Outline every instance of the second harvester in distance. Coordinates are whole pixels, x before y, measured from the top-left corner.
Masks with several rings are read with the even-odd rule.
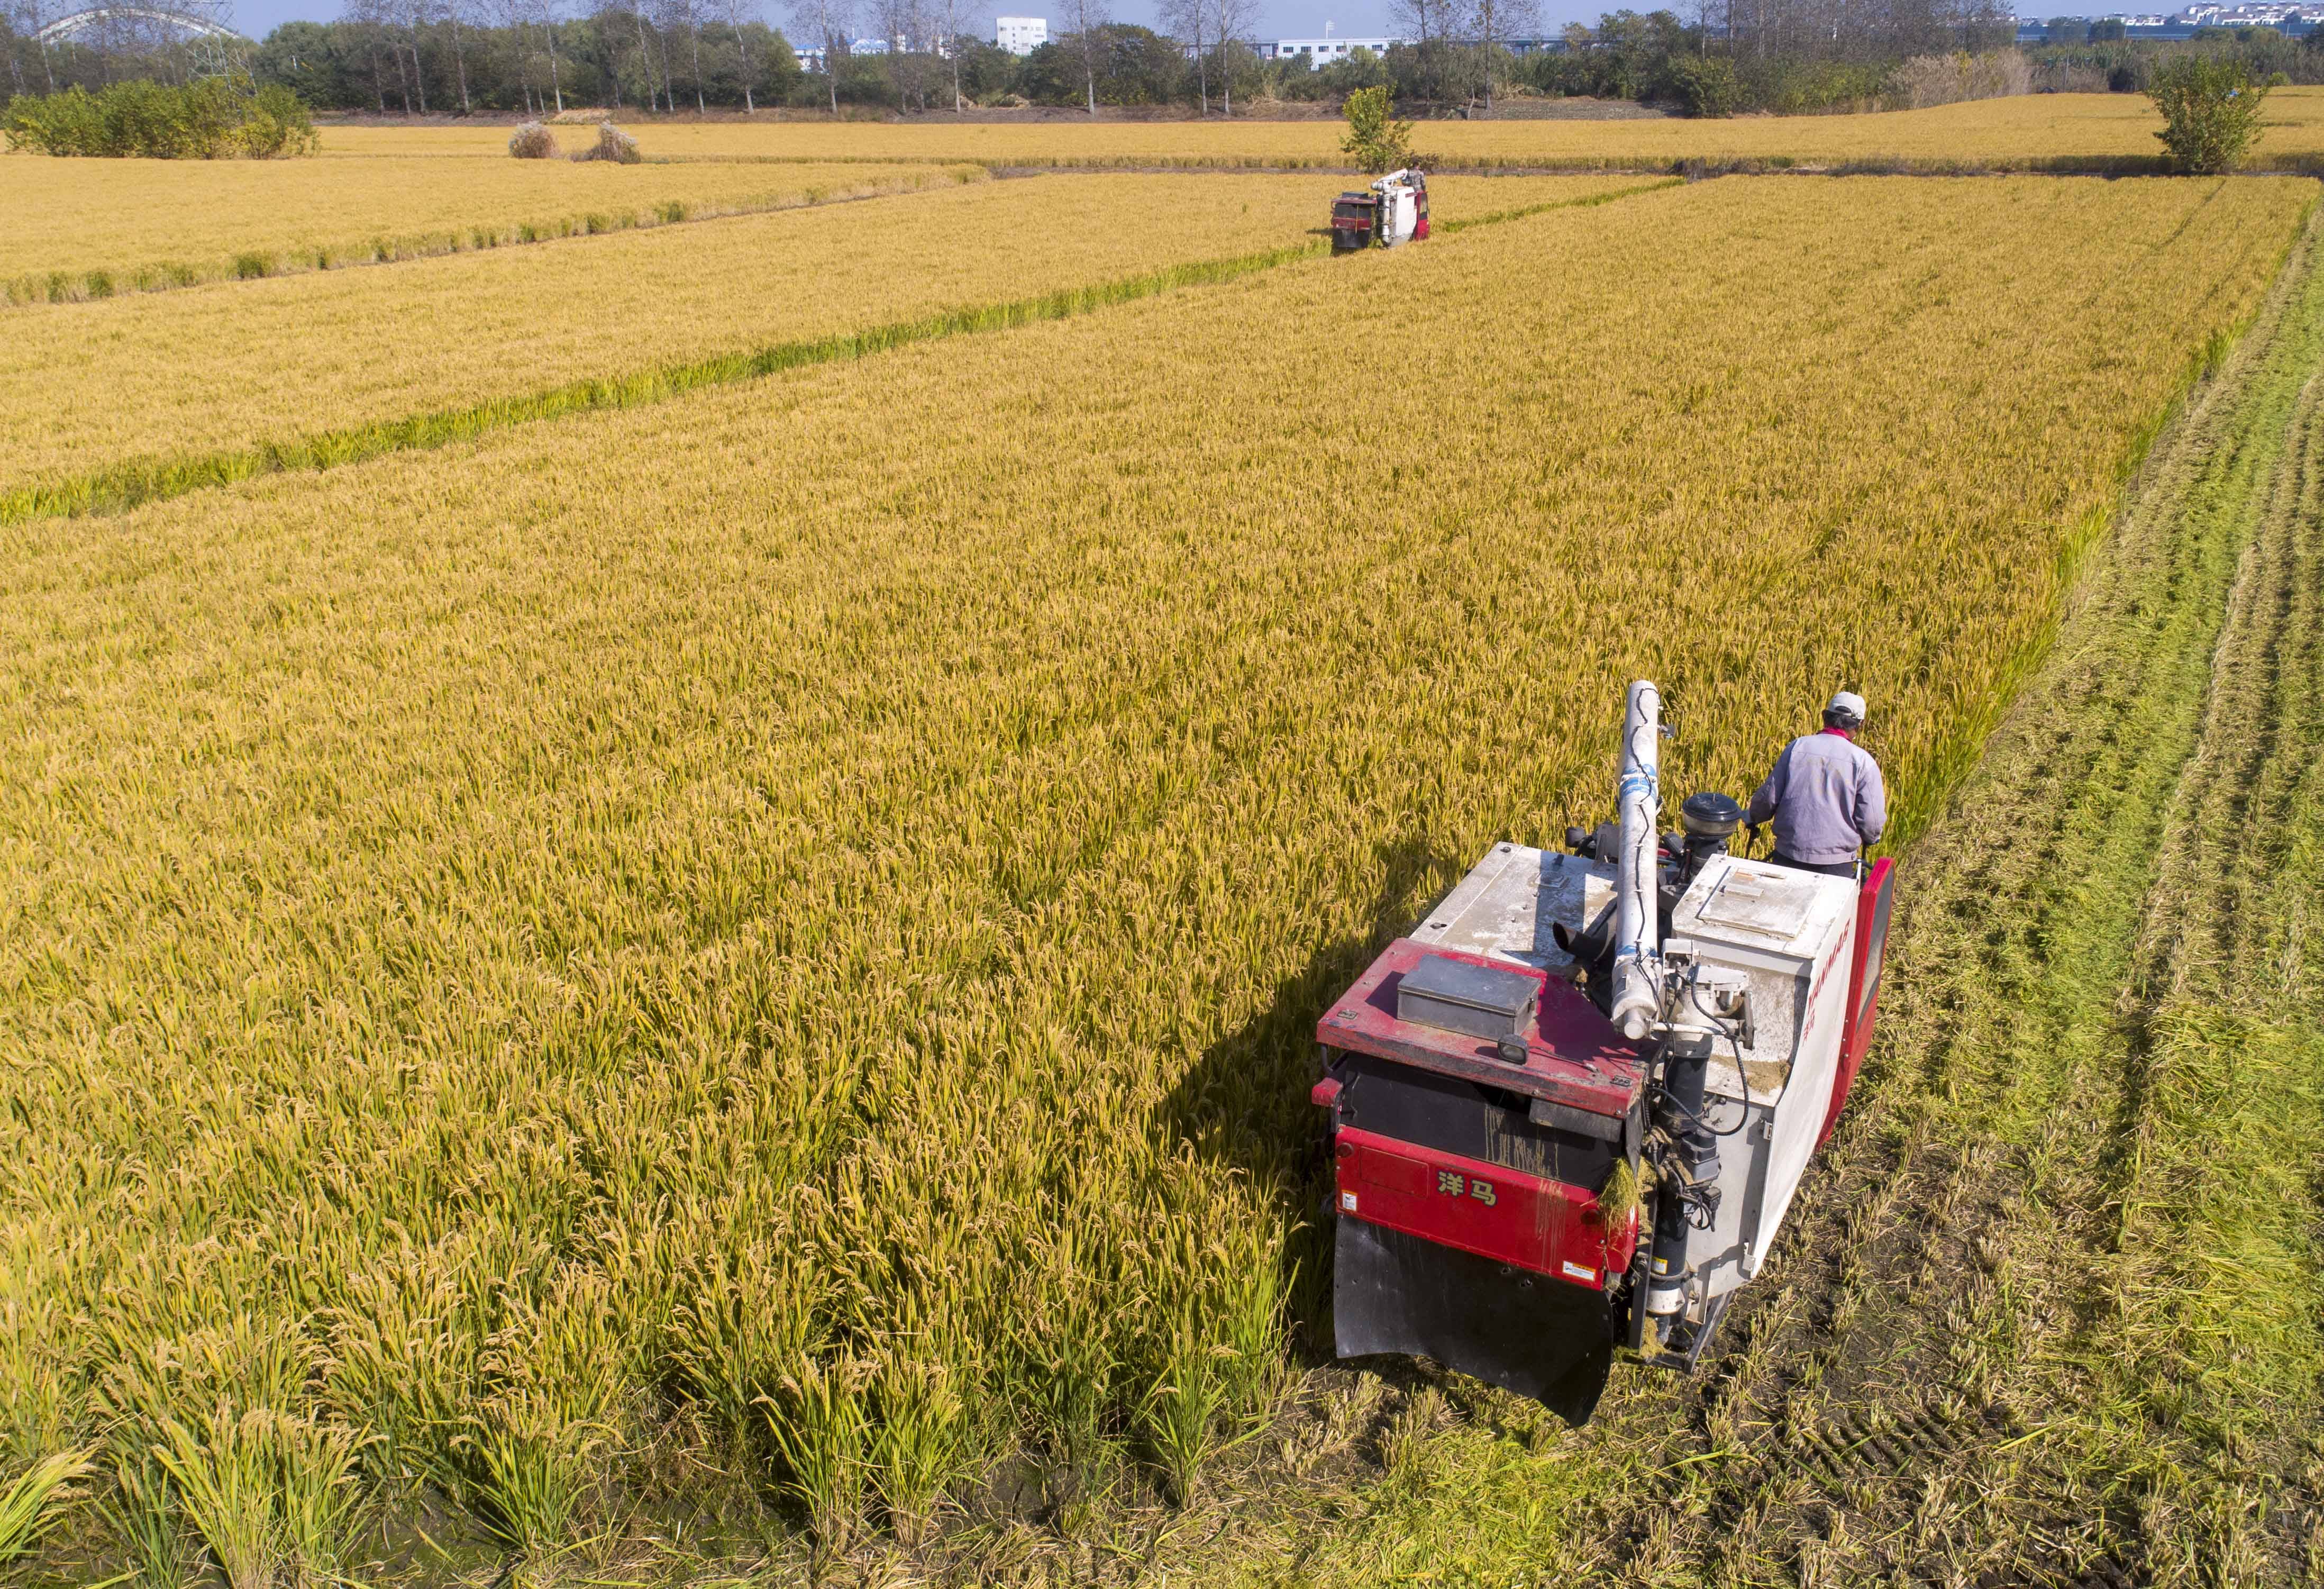
[[[1660,693],[1642,680],[1629,688],[1618,786],[1619,822],[1568,832],[1569,855],[1501,843],[1406,936],[1391,944],[1318,1023],[1323,1073],[1313,1098],[1328,1111],[1336,1225],[1334,1315],[1338,1355],[1418,1354],[1536,1399],[1578,1424],[1592,1411],[1618,1348],[1682,1371],[1695,1366],[1734,1291],[1760,1272],[1811,1157],[1835,1125],[1870,1038],[1895,868],[1881,859],[1860,882],[1736,857],[1728,846],[1745,813],[1729,796],[1701,792],[1682,804],[1683,832],[1657,834]]]
[[[1394,246],[1408,241],[1425,239],[1429,236],[1428,202],[1425,173],[1413,168],[1393,171],[1373,182],[1368,189],[1343,191],[1334,202],[1332,222],[1333,252],[1350,252],[1374,246]]]

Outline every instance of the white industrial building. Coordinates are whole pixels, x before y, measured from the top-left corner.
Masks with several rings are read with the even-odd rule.
[[[1047,23],[1046,17],[1001,16],[996,18],[994,42],[997,47],[1014,55],[1026,56],[1048,41]]]
[[[1319,69],[1345,60],[1354,49],[1363,49],[1379,56],[1394,45],[1406,41],[1384,37],[1347,38],[1326,35],[1319,38],[1296,38],[1257,42],[1256,51],[1265,60],[1286,60],[1305,54],[1311,69]]]

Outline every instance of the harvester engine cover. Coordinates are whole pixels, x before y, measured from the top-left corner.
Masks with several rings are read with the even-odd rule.
[[[1834,1126],[1870,1036],[1894,866],[1882,860],[1858,882],[1649,837],[1653,885],[1660,894],[1647,960],[1660,990],[1658,1017],[1640,1037],[1628,1037],[1606,1010],[1622,866],[1595,853],[1616,843],[1610,825],[1573,855],[1499,844],[1409,934],[1392,942],[1318,1022],[1323,1074],[1313,1095],[1328,1114],[1336,1251],[1334,1326],[1339,1356],[1421,1355],[1544,1402],[1575,1424],[1590,1417],[1621,1347],[1674,1368],[1693,1367],[1733,1292],[1759,1273],[1813,1152]]]

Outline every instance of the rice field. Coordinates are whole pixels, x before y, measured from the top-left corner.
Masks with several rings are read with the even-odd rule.
[[[1434,156],[1435,168],[1528,166],[1667,170],[1683,161],[1828,165],[1860,161],[1916,168],[2153,170],[2162,119],[2144,95],[2061,94],[2026,96],[1880,114],[1711,119],[1527,119],[1425,121],[1417,125],[1414,145]],[[650,151],[671,159],[874,160],[971,160],[999,165],[1342,166],[1340,124],[1322,117],[1310,121],[943,123],[711,122],[650,125]],[[2289,87],[2269,94],[2264,134],[2249,163],[2255,169],[2300,168],[2324,155],[2324,88]],[[498,129],[329,127],[324,132],[325,152],[496,153]]]
[[[1739,790],[1836,675],[1865,689],[1906,837],[1926,827],[2059,624],[2068,580],[2169,405],[2257,309],[2314,198],[2310,182],[1863,179],[1708,181],[1477,226],[1400,252],[1305,259],[1108,309],[89,516],[10,524],[0,600],[0,1036],[4,1470],[91,1446],[106,1505],[70,1510],[50,1547],[65,1570],[174,1583],[205,1559],[238,1587],[421,1561],[412,1529],[555,1576],[645,1532],[689,1486],[776,1498],[773,1575],[873,1534],[910,1546],[972,1508],[1019,1453],[1047,1474],[1123,1474],[1180,1502],[1278,1406],[1323,1284],[1306,1222],[1307,1052],[1320,1001],[1487,844],[1600,816],[1622,680],[1660,678],[1680,724],[1672,781]]]
[[[0,295],[12,304],[97,299],[216,281],[326,270],[664,224],[691,217],[754,212],[983,180],[982,168],[938,164],[632,165],[507,159],[504,129],[495,129],[501,159],[449,171],[438,161],[387,156],[343,162],[94,161],[14,153],[0,157],[0,196],[8,221],[0,230]]]
[[[891,199],[418,262],[384,273],[327,273],[101,303],[33,306],[15,312],[0,359],[0,504],[139,460],[174,462],[443,411],[516,400],[575,382],[622,376],[1122,278],[1179,264],[1319,244],[1316,185],[1313,178],[1062,176],[946,189]],[[1434,213],[1443,222],[1625,191],[1636,178],[1453,178],[1433,189]]]

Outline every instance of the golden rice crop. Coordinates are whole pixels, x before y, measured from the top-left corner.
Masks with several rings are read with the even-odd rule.
[[[1831,164],[1849,162],[2035,169],[2052,164],[2140,169],[2159,155],[2160,115],[2143,95],[2043,94],[1877,114],[1711,119],[1510,119],[1420,122],[1413,143],[1449,164],[1667,168],[1687,160]],[[1157,162],[1212,165],[1341,165],[1341,124],[1320,118],[1300,121],[917,124],[725,122],[652,126],[650,135],[657,153],[678,158],[877,159],[965,159],[1001,164],[1130,164]],[[2250,162],[2256,168],[2324,156],[2324,88],[2276,88],[2266,102],[2266,130]],[[498,133],[496,129],[334,128],[324,133],[327,150],[349,152],[376,147],[407,152],[473,152]]]
[[[2301,182],[1712,181],[1030,327],[78,522],[1,531],[0,691],[0,1394],[11,1460],[100,1437],[131,1464],[153,1446],[198,1483],[125,1486],[210,1543],[325,1573],[345,1557],[334,1477],[417,1475],[512,1548],[541,1550],[586,1529],[672,1400],[689,1403],[831,1538],[869,1512],[916,1535],[954,1486],[1021,1440],[1087,1467],[1123,1454],[1184,1489],[1219,1436],[1264,1407],[1319,1276],[1303,1183],[1313,1019],[1367,948],[1497,836],[1536,839],[1603,811],[1622,681],[1657,676],[1674,707],[1673,781],[1741,790],[1838,680],[1863,688],[1907,818],[1921,817],[2059,607],[2063,559],[2193,358],[2251,310],[2310,197]]]
[[[623,166],[609,162],[480,161],[449,168],[440,161],[404,158],[247,162],[91,161],[18,154],[0,159],[0,199],[8,220],[0,229],[0,295],[13,302],[80,300],[228,278],[289,273],[655,225],[687,217],[745,213],[982,179],[982,169],[857,164]]]
[[[178,457],[528,394],[578,379],[618,374],[1126,276],[1176,262],[1223,257],[1311,240],[1338,184],[1319,177],[1059,175],[822,210],[798,211],[416,263],[390,273],[318,273],[210,291],[16,310],[0,361],[0,492],[97,472],[131,458]],[[1434,214],[1447,220],[1618,190],[1636,178],[1446,178],[1432,195]]]

